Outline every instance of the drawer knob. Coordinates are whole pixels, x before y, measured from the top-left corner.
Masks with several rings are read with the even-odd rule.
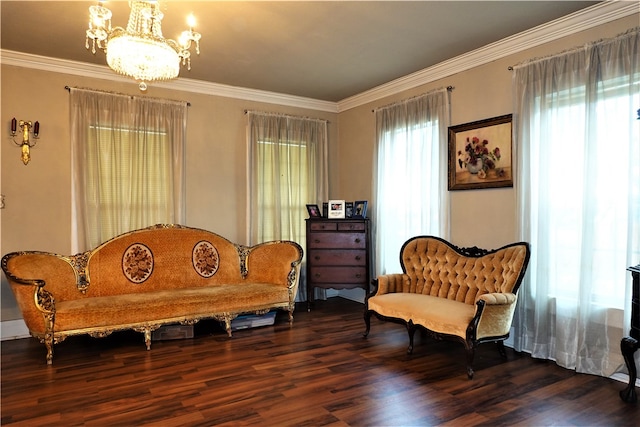
[[[313,258],[316,260],[320,260],[320,256],[317,255]]]
[[[361,258],[358,254],[356,257],[355,255],[355,260],[359,261],[360,259],[361,261]]]
[[[360,243],[361,241],[361,239],[360,238],[356,238],[355,241],[356,243]]]
[[[358,273],[354,275],[356,276],[355,277],[359,279],[363,276],[359,273]]]
[[[318,239],[314,239],[314,243],[320,243],[320,240]]]

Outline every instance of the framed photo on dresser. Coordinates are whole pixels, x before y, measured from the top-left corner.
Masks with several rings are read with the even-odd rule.
[[[329,200],[328,205],[329,210],[328,211],[328,218],[345,218],[345,200]]]
[[[307,204],[306,207],[310,218],[318,218],[322,217],[320,209],[318,205],[316,204]]]
[[[368,201],[355,201],[354,204],[353,209],[353,213],[352,217],[355,218],[359,218],[361,219],[366,218]]]

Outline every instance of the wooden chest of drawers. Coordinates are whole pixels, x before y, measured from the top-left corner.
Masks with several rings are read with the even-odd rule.
[[[310,310],[314,300],[314,288],[350,289],[361,288],[368,292],[370,279],[370,227],[368,219],[307,219],[306,225],[307,251],[307,301]]]

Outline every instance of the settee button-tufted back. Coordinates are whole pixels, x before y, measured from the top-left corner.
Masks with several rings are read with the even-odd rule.
[[[409,240],[403,248],[401,258],[402,267],[409,280],[404,280],[402,292],[408,292],[436,296],[470,304],[474,304],[481,294],[499,292],[517,293],[518,278],[526,259],[527,249],[525,245],[514,245],[505,247],[496,251],[491,251],[481,256],[469,256],[459,252],[445,242],[433,237],[425,236]]]

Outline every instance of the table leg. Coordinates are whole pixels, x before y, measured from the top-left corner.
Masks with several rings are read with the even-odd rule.
[[[625,389],[620,391],[620,396],[624,402],[634,403],[637,401],[637,397],[635,389],[635,385],[637,374],[634,356],[635,351],[639,348],[639,341],[631,337],[624,337],[621,341],[620,347],[629,373],[629,384]]]

